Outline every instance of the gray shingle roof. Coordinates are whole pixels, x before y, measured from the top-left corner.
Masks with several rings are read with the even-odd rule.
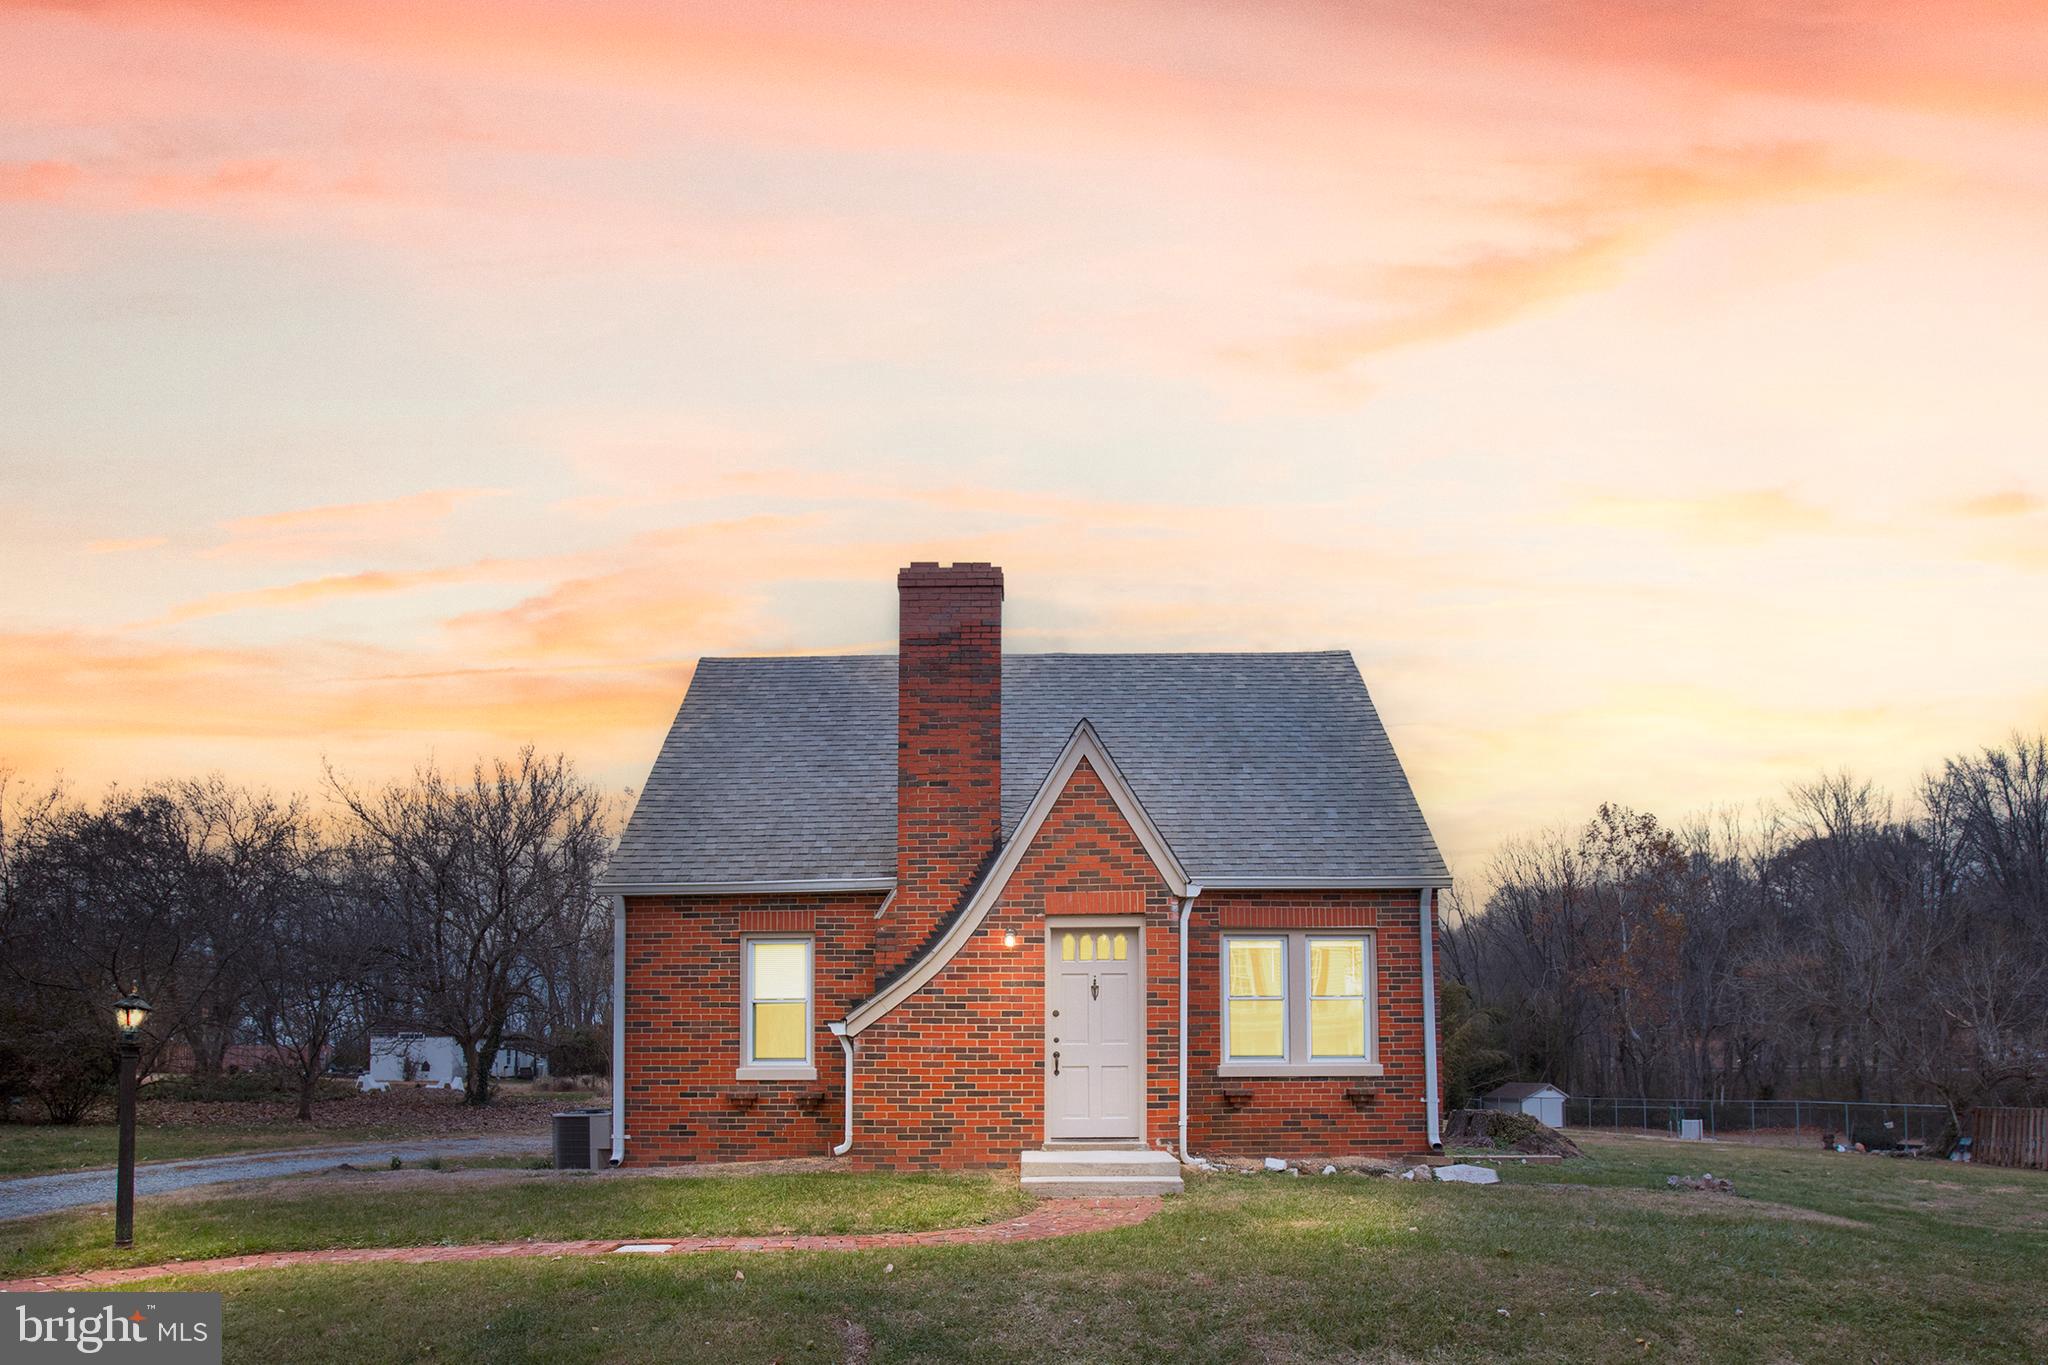
[[[1540,1093],[1554,1091],[1562,1096],[1563,1090],[1548,1083],[1526,1082],[1509,1082],[1497,1086],[1486,1092],[1484,1098],[1504,1100],[1524,1100]]]
[[[1013,828],[1080,719],[1089,720],[1193,880],[1251,877],[1444,880],[1445,866],[1349,652],[1237,654],[1004,655],[1003,804],[1005,831]],[[896,660],[892,655],[702,660],[625,833],[608,878],[615,886],[894,876]]]

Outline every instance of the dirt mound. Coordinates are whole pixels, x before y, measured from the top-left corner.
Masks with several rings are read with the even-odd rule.
[[[1531,1116],[1522,1113],[1477,1109],[1461,1109],[1450,1112],[1442,1129],[1442,1141],[1447,1149],[1510,1151],[1530,1155],[1554,1155],[1566,1158],[1581,1157],[1583,1153],[1567,1137]]]

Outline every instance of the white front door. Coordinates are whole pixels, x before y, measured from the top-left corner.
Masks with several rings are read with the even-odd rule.
[[[1141,1095],[1144,1071],[1142,1013],[1143,993],[1141,926],[1137,921],[1072,925],[1053,919],[1047,923],[1047,1138],[1052,1139],[1136,1139],[1142,1137]]]

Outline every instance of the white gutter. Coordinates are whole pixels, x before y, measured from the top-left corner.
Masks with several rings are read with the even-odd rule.
[[[845,1063],[844,1104],[844,1134],[842,1142],[830,1150],[834,1157],[845,1155],[853,1146],[853,1115],[854,1049],[852,1039],[847,1035],[845,1022],[828,1023],[828,1029],[838,1040],[844,1053]]]
[[[1428,1146],[1432,1152],[1441,1149],[1437,1057],[1438,1047],[1433,956],[1433,889],[1426,887],[1419,892],[1423,1006],[1426,1126]]]
[[[1419,878],[1414,875],[1397,874],[1373,876],[1344,877],[1317,875],[1246,874],[1205,876],[1202,883],[1209,889],[1297,889],[1320,890],[1357,889],[1411,889],[1418,886],[1447,887],[1452,884],[1448,876]]]
[[[1179,961],[1179,1024],[1178,1157],[1184,1165],[1192,1160],[1188,1145],[1189,1100],[1188,1095],[1189,1066],[1188,1027],[1188,967],[1189,959],[1188,938],[1194,903],[1204,889],[1200,883],[1190,883],[1181,904],[1178,937]]]
[[[893,876],[710,882],[619,882],[602,884],[599,890],[618,895],[655,896],[661,895],[696,896],[792,893],[817,893],[863,891],[893,891],[896,882]]]
[[[624,897],[616,894],[610,897],[614,916],[612,1023],[612,1146],[609,1164],[614,1167],[622,1164],[626,1139],[624,1118],[625,1094],[625,1027],[626,923]]]

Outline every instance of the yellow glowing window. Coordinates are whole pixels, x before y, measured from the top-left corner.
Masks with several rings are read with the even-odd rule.
[[[1093,936],[1084,933],[1080,939],[1080,961],[1092,961],[1095,957]]]
[[[1126,934],[1120,933],[1115,935],[1113,955],[1115,960],[1126,960],[1128,949]]]
[[[1066,933],[1061,936],[1060,952],[1061,960],[1070,962],[1076,959],[1075,938],[1072,933]]]
[[[1227,1055],[1231,1060],[1277,1059],[1286,1057],[1286,943],[1284,939],[1227,939]]]
[[[1366,946],[1363,939],[1316,938],[1308,940],[1309,1015],[1310,1057],[1361,1059],[1367,1055],[1366,1018]]]
[[[1110,960],[1111,956],[1110,937],[1106,934],[1097,935],[1097,955],[1099,959]]]
[[[804,939],[748,940],[746,947],[746,1007],[747,1063],[756,1065],[801,1064],[810,1059],[811,943]]]

